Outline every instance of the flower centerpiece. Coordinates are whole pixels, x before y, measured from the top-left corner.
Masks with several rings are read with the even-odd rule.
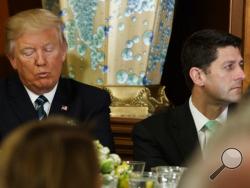
[[[99,160],[100,167],[100,171],[102,175],[103,181],[103,188],[107,187],[112,188],[110,187],[127,188],[128,186],[128,178],[131,171],[130,167],[126,162],[122,162],[120,157],[117,154],[111,153],[108,147],[104,147],[98,140],[94,140],[96,146]]]

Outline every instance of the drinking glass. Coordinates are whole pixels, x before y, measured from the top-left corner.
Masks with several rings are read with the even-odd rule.
[[[158,188],[176,188],[178,185],[180,179],[183,173],[186,168],[177,166],[159,166],[151,169],[152,171],[156,173],[157,178],[157,182],[156,183]]]
[[[141,161],[126,161],[126,162],[129,166],[130,172],[131,170],[130,177],[139,177],[143,174],[145,166],[145,162]]]
[[[130,177],[129,180],[129,188],[156,188],[156,174],[151,172],[145,172],[139,177]]]
[[[118,187],[121,188],[129,188],[129,179],[132,178],[136,178],[141,177],[144,171],[145,166],[145,162],[141,161],[123,161],[126,163],[128,170],[127,168],[127,172],[126,175],[119,178],[118,183]]]

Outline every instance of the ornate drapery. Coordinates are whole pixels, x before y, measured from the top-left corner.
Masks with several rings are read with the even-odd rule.
[[[105,87],[109,90],[113,98],[120,98],[117,95],[117,88],[131,87],[136,92],[128,98],[119,102],[120,103],[126,103],[137,97],[139,93],[146,96],[146,103],[151,102],[147,99],[153,96],[147,86],[152,86],[159,85],[167,51],[172,27],[175,0],[59,0],[43,0],[43,6],[48,9],[52,10],[60,15],[65,24],[64,32],[68,43],[68,53],[67,62],[64,70],[64,74],[79,81],[93,85]],[[156,101],[159,105],[168,103],[166,96],[161,99],[156,97]],[[156,95],[163,92],[164,88],[160,88]],[[122,95],[123,89],[119,89],[118,95]],[[113,108],[118,103],[113,102]],[[149,111],[154,111],[154,107],[150,109]],[[114,87],[116,92],[112,92]]]

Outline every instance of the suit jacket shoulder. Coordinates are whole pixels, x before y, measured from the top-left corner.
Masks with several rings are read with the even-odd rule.
[[[168,109],[161,113],[152,116],[144,120],[137,125],[135,127],[133,131],[134,151],[134,156],[135,160],[142,160],[146,161],[147,165],[147,171],[151,166],[168,165],[183,165],[189,157],[198,143],[198,137],[194,123],[191,113],[187,102],[184,105],[173,108]]]
[[[108,97],[108,93],[104,90],[97,87],[82,83],[78,81],[72,79],[66,78],[61,78],[59,82],[58,91],[59,92],[63,91],[70,95],[80,95],[83,93],[87,96],[91,98],[95,98]]]
[[[109,107],[110,103],[110,98],[107,92],[103,90],[96,87],[81,83],[77,81],[70,79],[66,78],[62,78],[59,82],[58,86],[52,105],[51,109],[51,113],[55,113],[62,112],[62,106],[67,106],[68,108],[67,113],[68,113],[72,116],[77,118],[78,119],[84,120],[87,116],[85,115],[91,115],[89,114],[94,113],[104,107],[109,111],[108,105]]]
[[[37,115],[33,105],[24,87],[19,79],[17,75],[15,75],[0,80],[0,105],[1,109],[0,118],[0,140],[19,125],[27,121],[38,118],[37,117]]]

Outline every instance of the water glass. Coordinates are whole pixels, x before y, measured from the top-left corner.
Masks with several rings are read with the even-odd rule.
[[[156,186],[156,174],[155,174],[151,172],[145,172],[139,177],[130,177],[129,180],[129,188],[155,188]]]
[[[156,173],[157,179],[157,187],[160,188],[176,188],[178,185],[180,179],[183,173],[186,168],[177,166],[159,166],[151,169],[152,171]]]
[[[126,161],[127,165],[128,164],[131,171],[130,177],[139,177],[143,174],[145,166],[145,162],[141,161]]]

